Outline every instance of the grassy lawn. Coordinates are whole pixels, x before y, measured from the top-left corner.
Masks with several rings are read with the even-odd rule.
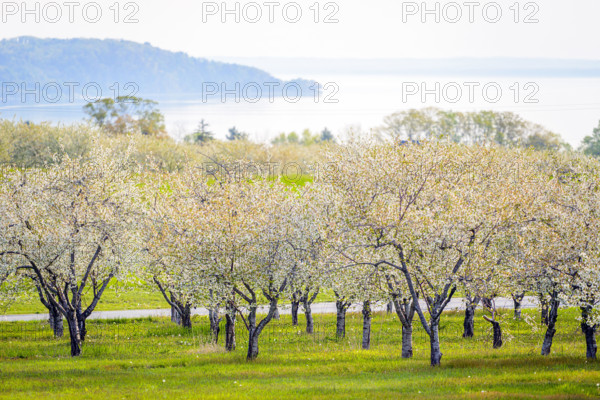
[[[334,315],[316,315],[316,333],[312,337],[302,333],[302,327],[291,327],[288,315],[268,326],[261,338],[259,359],[251,364],[245,361],[245,345],[247,341],[242,322],[238,320],[238,349],[231,355],[222,351],[222,336],[218,347],[208,344],[208,320],[196,316],[193,331],[187,332],[164,319],[148,319],[132,321],[93,321],[89,323],[89,336],[80,359],[70,359],[67,339],[53,340],[45,323],[0,323],[0,398],[21,399],[128,399],[149,398],[182,399],[425,399],[579,399],[600,397],[600,363],[585,361],[585,346],[572,310],[561,310],[552,356],[545,358],[539,355],[543,329],[534,332],[525,322],[514,322],[508,311],[504,316],[505,347],[496,351],[492,349],[489,326],[479,316],[476,320],[476,339],[461,339],[462,315],[451,313],[445,316],[442,329],[442,367],[433,369],[429,365],[427,339],[415,320],[415,357],[411,360],[401,360],[399,323],[393,315],[377,314],[373,320],[372,351],[360,350],[361,319],[359,314],[348,315],[347,338],[340,342],[333,339],[335,319]],[[525,311],[532,317],[538,315],[531,311]]]
[[[122,285],[117,286],[114,283],[108,287],[101,300],[94,311],[146,310],[163,309],[170,308],[159,291],[153,287],[129,285],[125,287]],[[33,296],[34,292],[32,289],[31,295],[27,298],[6,306],[0,305],[0,315],[35,314],[46,314],[48,311],[41,303],[38,298]],[[319,293],[316,302],[326,302],[335,301],[335,296],[331,293]],[[89,304],[93,299],[90,294],[84,297],[84,305]],[[267,304],[266,299],[263,303]]]
[[[107,289],[97,306],[95,311],[102,311],[159,309],[170,308],[160,293],[152,288],[142,286],[118,287],[113,283]],[[40,300],[32,295],[26,299],[17,302],[7,307],[0,307],[0,314],[10,315],[19,314],[45,314],[49,311],[41,304]],[[91,295],[83,297],[84,305],[89,304],[93,299]]]

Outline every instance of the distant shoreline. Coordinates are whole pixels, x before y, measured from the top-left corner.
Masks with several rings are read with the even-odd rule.
[[[338,74],[369,75],[373,74],[396,75],[400,74],[426,76],[514,77],[565,78],[580,78],[600,77],[600,60],[504,58],[470,58],[426,59],[349,59],[305,58],[288,58],[266,57],[262,58],[230,57],[223,57],[215,59],[224,62],[236,62],[262,69],[274,74],[294,74],[298,75],[334,73]]]

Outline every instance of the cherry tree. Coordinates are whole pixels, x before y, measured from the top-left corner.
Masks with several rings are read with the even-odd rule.
[[[356,280],[355,276],[351,273],[346,271],[342,268],[330,272],[328,275],[329,280],[326,286],[332,289],[336,298],[336,336],[339,340],[345,338],[346,332],[346,317],[348,309],[357,301]]]
[[[373,265],[387,266],[396,270],[404,277],[418,316],[430,339],[431,365],[439,365],[441,360],[439,325],[442,314],[456,291],[460,272],[471,256],[492,239],[497,231],[513,220],[520,204],[527,201],[520,190],[519,176],[506,168],[520,155],[501,149],[476,147],[469,148],[454,145],[401,143],[374,145],[363,143],[330,156],[339,167],[339,178],[330,190],[338,192],[346,220],[355,228],[369,233],[365,242],[350,244],[374,249],[389,248],[395,252],[395,258],[381,259]],[[425,302],[426,312],[420,307],[419,298]]]
[[[321,191],[318,185],[308,184],[298,191],[298,205],[301,209],[301,217],[296,223],[297,233],[294,237],[293,245],[300,267],[295,274],[294,278],[290,283],[292,295],[292,301],[298,301],[304,311],[306,326],[306,334],[314,334],[314,320],[312,312],[312,305],[322,289],[326,284],[329,271],[329,255],[332,250],[328,243],[328,236],[332,233],[327,224],[331,223],[329,212],[332,208],[332,204],[325,192]],[[292,319],[297,322],[297,317]]]
[[[503,344],[501,323],[496,304],[496,298],[505,293],[507,282],[504,275],[507,272],[505,266],[500,262],[496,265],[484,270],[480,267],[476,261],[476,257],[472,257],[469,262],[464,264],[463,272],[470,270],[468,274],[470,279],[461,280],[466,291],[477,300],[481,301],[484,313],[483,318],[492,325],[493,337],[493,348],[500,348]],[[473,320],[465,321],[465,330],[472,332],[473,328],[467,326],[468,323],[473,324]],[[472,314],[468,313],[467,315],[472,318]],[[463,338],[470,336],[463,334]],[[469,303],[466,308],[469,309]]]
[[[7,306],[21,299],[31,292],[32,287],[31,282],[27,285],[23,278],[23,274],[17,273],[16,257],[14,253],[6,250],[12,247],[10,243],[11,239],[9,235],[10,231],[18,222],[11,211],[10,202],[4,201],[0,203],[0,213],[3,217],[0,221],[0,305]],[[42,303],[49,311],[49,323],[53,330],[55,337],[63,337],[63,321],[62,316],[56,307],[45,301],[44,295],[40,295],[40,299]],[[8,182],[3,180],[0,190],[10,190],[10,185],[6,184]],[[9,199],[10,193],[3,193],[1,196],[4,199]],[[41,290],[39,285],[33,285],[38,292]],[[3,172],[1,176],[6,176]]]
[[[406,285],[404,278],[394,269],[387,268],[385,272],[385,278],[388,290],[387,292],[392,301],[393,307],[397,315],[402,326],[402,358],[412,358],[413,354],[413,344],[412,340],[413,332],[413,322],[416,309],[414,300]]]
[[[147,174],[144,178],[143,192],[141,204],[139,231],[145,245],[145,253],[148,258],[147,267],[143,272],[146,281],[156,286],[172,309],[174,321],[186,328],[191,328],[191,309],[200,302],[200,297],[209,289],[204,276],[197,274],[196,264],[199,258],[195,252],[202,250],[203,236],[196,236],[197,231],[192,225],[202,223],[205,219],[202,214],[205,208],[203,204],[208,200],[209,192],[207,182],[190,180],[185,171],[167,175]],[[189,250],[192,245],[194,253]],[[200,192],[200,197],[195,196]]]
[[[597,326],[598,286],[598,257],[600,246],[597,241],[598,221],[598,193],[600,169],[597,161],[576,155],[566,154],[545,154],[543,159],[537,160],[539,178],[526,186],[535,196],[539,204],[531,213],[531,220],[518,229],[513,242],[506,246],[513,273],[510,280],[515,281],[515,277],[525,282],[525,289],[537,292],[542,300],[542,320],[547,327],[542,347],[542,355],[550,355],[560,304],[581,308],[581,328],[586,337],[587,358],[595,358],[596,353],[595,332]]]
[[[38,287],[40,296],[59,311],[68,323],[71,342],[71,356],[81,355],[81,344],[86,335],[85,321],[97,306],[108,285],[114,278],[127,277],[135,257],[133,218],[134,169],[128,160],[128,156],[107,149],[96,143],[90,154],[84,159],[71,159],[66,156],[54,164],[43,169],[13,170],[3,175],[0,203],[7,219],[11,221],[7,229],[2,232],[2,252],[11,256],[11,264],[18,266],[19,271],[32,279]],[[84,299],[89,296],[91,301],[84,305]]]
[[[499,296],[506,297],[516,293],[526,293],[526,276],[521,270],[522,263],[514,267],[511,258],[517,245],[515,238],[516,232],[524,225],[530,222],[526,220],[531,209],[522,207],[513,219],[521,223],[516,222],[512,225],[508,224],[496,232],[495,237],[484,245],[478,248],[478,252],[473,252],[471,257],[462,269],[460,278],[461,286],[468,295],[466,300],[467,304],[467,310],[465,314],[465,332],[462,337],[473,337],[473,322],[474,306],[470,306],[469,301],[481,302],[484,313],[483,318],[491,324],[493,335],[493,345],[495,349],[502,347],[503,343],[501,315],[498,311],[496,300]]]
[[[360,230],[352,230],[341,220],[329,228],[334,230],[330,234],[330,246],[333,250],[329,257],[330,264],[335,266],[328,274],[328,287],[334,290],[337,300],[336,304],[337,312],[336,334],[339,339],[345,337],[345,321],[347,309],[355,302],[362,304],[363,326],[362,348],[366,350],[370,348],[371,336],[372,308],[374,304],[381,302],[389,302],[390,297],[388,293],[390,286],[396,289],[392,279],[384,267],[373,267],[375,263],[382,258],[381,250],[374,250],[365,246],[354,246],[353,243],[362,243],[366,239],[357,237],[366,234]]]
[[[363,308],[363,348],[367,349],[370,345],[371,304],[375,302],[384,301],[387,305],[391,304],[397,315],[402,326],[402,358],[411,358],[413,354],[412,342],[413,322],[415,311],[415,306],[412,296],[408,290],[403,276],[399,275],[398,271],[381,263],[381,260],[397,259],[395,253],[388,247],[380,247],[363,244],[369,242],[368,236],[372,232],[347,225],[348,219],[342,218],[332,225],[333,231],[331,235],[330,244],[332,251],[330,258],[338,267],[332,270],[329,276],[328,285],[333,288],[339,300],[341,292],[347,298],[355,302],[362,300]],[[345,312],[348,308],[340,308],[338,299],[337,330],[337,337],[345,337]],[[341,215],[348,215],[341,208]]]
[[[555,183],[552,187],[556,189],[548,197],[548,207],[551,211],[551,218],[546,221],[557,240],[552,241],[549,247],[554,255],[549,268],[561,277],[562,287],[561,294],[565,303],[581,310],[581,327],[586,339],[586,354],[589,359],[595,359],[597,351],[595,335],[600,319],[599,307],[600,303],[600,268],[600,240],[597,235],[600,230],[600,218],[598,211],[600,204],[600,165],[597,160],[578,155],[566,155],[556,154],[551,161],[550,179]]]
[[[202,203],[205,208],[204,213],[196,213],[195,217],[189,225],[192,238],[197,237],[206,238],[201,242],[197,241],[190,247],[189,252],[196,259],[195,268],[200,269],[197,273],[205,276],[212,286],[211,293],[224,305],[226,322],[225,331],[225,347],[228,352],[236,349],[236,316],[243,312],[241,304],[243,300],[236,292],[237,279],[246,266],[247,258],[251,247],[255,245],[257,240],[257,226],[254,217],[258,215],[254,213],[259,203],[253,203],[253,199],[233,181],[224,181],[214,185],[215,195],[211,197],[211,201]],[[203,191],[198,191],[193,195],[198,201],[204,197]],[[189,181],[200,181],[201,177],[197,178]]]
[[[255,359],[258,355],[258,339],[262,331],[274,316],[277,310],[278,303],[287,293],[298,271],[302,269],[301,260],[297,258],[297,251],[302,248],[297,245],[303,241],[302,234],[306,232],[302,227],[303,222],[301,209],[298,205],[297,195],[278,183],[256,182],[247,187],[249,193],[258,206],[254,211],[256,240],[253,246],[251,247],[235,281],[235,292],[246,301],[248,309],[247,317],[243,319],[249,332],[248,360]],[[257,323],[257,293],[262,293],[269,303],[269,310],[267,316]]]
[[[544,187],[534,191],[540,201],[541,206],[531,214],[531,219],[515,229],[513,237],[507,237],[502,249],[502,259],[508,269],[509,277],[507,286],[512,287],[512,291],[537,293],[541,299],[549,298],[547,310],[545,302],[540,302],[543,313],[542,323],[547,326],[542,346],[541,355],[550,355],[554,336],[556,332],[556,325],[563,287],[563,277],[554,267],[561,256],[557,252],[562,251],[554,246],[562,241],[552,226],[555,221],[551,218],[552,212],[545,194],[552,183],[547,181]]]
[[[223,193],[210,203],[208,215],[218,216],[214,221],[215,233],[211,240],[209,255],[215,261],[207,265],[207,274],[216,278],[224,287],[230,287],[234,296],[229,298],[249,332],[248,360],[254,360],[258,355],[260,334],[275,316],[279,301],[289,296],[292,283],[308,258],[302,254],[307,251],[309,242],[313,241],[302,202],[302,188],[292,190],[280,181],[257,180],[223,183]],[[258,310],[261,297],[268,301],[268,313],[258,321]]]
[[[303,191],[301,201],[304,208],[302,229],[306,230],[309,234],[305,234],[297,244],[297,255],[302,258],[302,268],[298,269],[294,278],[290,283],[292,310],[292,323],[295,327],[298,323],[298,309],[301,304],[305,316],[306,326],[305,330],[307,334],[314,334],[314,320],[311,307],[326,282],[328,271],[328,253],[331,249],[328,245],[327,237],[328,231],[326,226],[328,219],[327,214],[330,204],[321,197],[322,193],[313,186]]]

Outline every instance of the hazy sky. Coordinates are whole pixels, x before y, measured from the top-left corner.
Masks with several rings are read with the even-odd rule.
[[[2,1],[2,27],[0,37],[7,38],[24,35],[64,38],[76,37],[117,38],[150,43],[161,48],[186,52],[194,56],[209,57],[253,57],[257,56],[391,58],[418,57],[481,57],[504,56],[600,59],[598,20],[600,13],[600,0],[540,0],[536,2],[509,0],[469,2],[427,1],[427,8],[433,11],[423,24],[421,2],[404,2],[396,0],[339,0],[335,2],[311,0],[276,1],[239,2],[238,11],[226,16],[227,20],[222,22],[222,1],[208,2],[185,0],[101,1],[94,2],[81,1],[69,7],[60,0],[55,3],[40,2],[37,11],[24,15],[21,2]],[[124,18],[132,12],[138,23],[124,23]],[[97,23],[87,22],[95,19],[97,9],[102,10],[102,16]],[[26,1],[28,10],[35,10],[35,1]],[[227,9],[235,10],[235,1],[226,1]],[[292,23],[299,9],[302,14],[299,22]],[[263,16],[256,24],[249,21],[257,18],[257,10]],[[120,10],[117,24],[115,18],[115,3]],[[58,18],[57,9],[63,14],[56,24],[49,21]],[[498,22],[493,23],[499,10],[502,14]],[[68,21],[72,10],[73,22]],[[324,23],[325,19],[338,22]],[[439,12],[435,12],[436,2]]]

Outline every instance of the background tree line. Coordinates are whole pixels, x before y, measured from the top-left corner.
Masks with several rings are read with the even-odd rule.
[[[562,139],[560,135],[548,130],[542,126],[522,119],[519,115],[511,112],[482,111],[474,112],[460,112],[430,108],[412,109],[395,113],[386,117],[383,124],[374,130],[374,134],[381,138],[405,139],[410,141],[429,140],[448,140],[455,143],[476,144],[488,144],[492,143],[503,146],[533,147],[538,150],[571,150],[571,146]],[[164,118],[157,107],[157,103],[150,100],[124,96],[116,100],[106,99],[87,104],[84,109],[93,124],[102,128],[110,133],[117,134],[136,132],[155,137],[166,137]],[[270,142],[274,145],[289,144],[309,145],[326,142],[334,142],[335,138],[331,131],[326,128],[320,133],[315,134],[306,129],[300,135],[293,131],[289,133],[281,133]],[[205,144],[215,140],[214,132],[209,130],[209,123],[202,118],[196,130],[184,138],[187,143]],[[587,155],[600,157],[600,126],[592,130],[593,134],[585,137],[579,149]],[[227,141],[249,140],[249,135],[232,126],[226,136]]]

